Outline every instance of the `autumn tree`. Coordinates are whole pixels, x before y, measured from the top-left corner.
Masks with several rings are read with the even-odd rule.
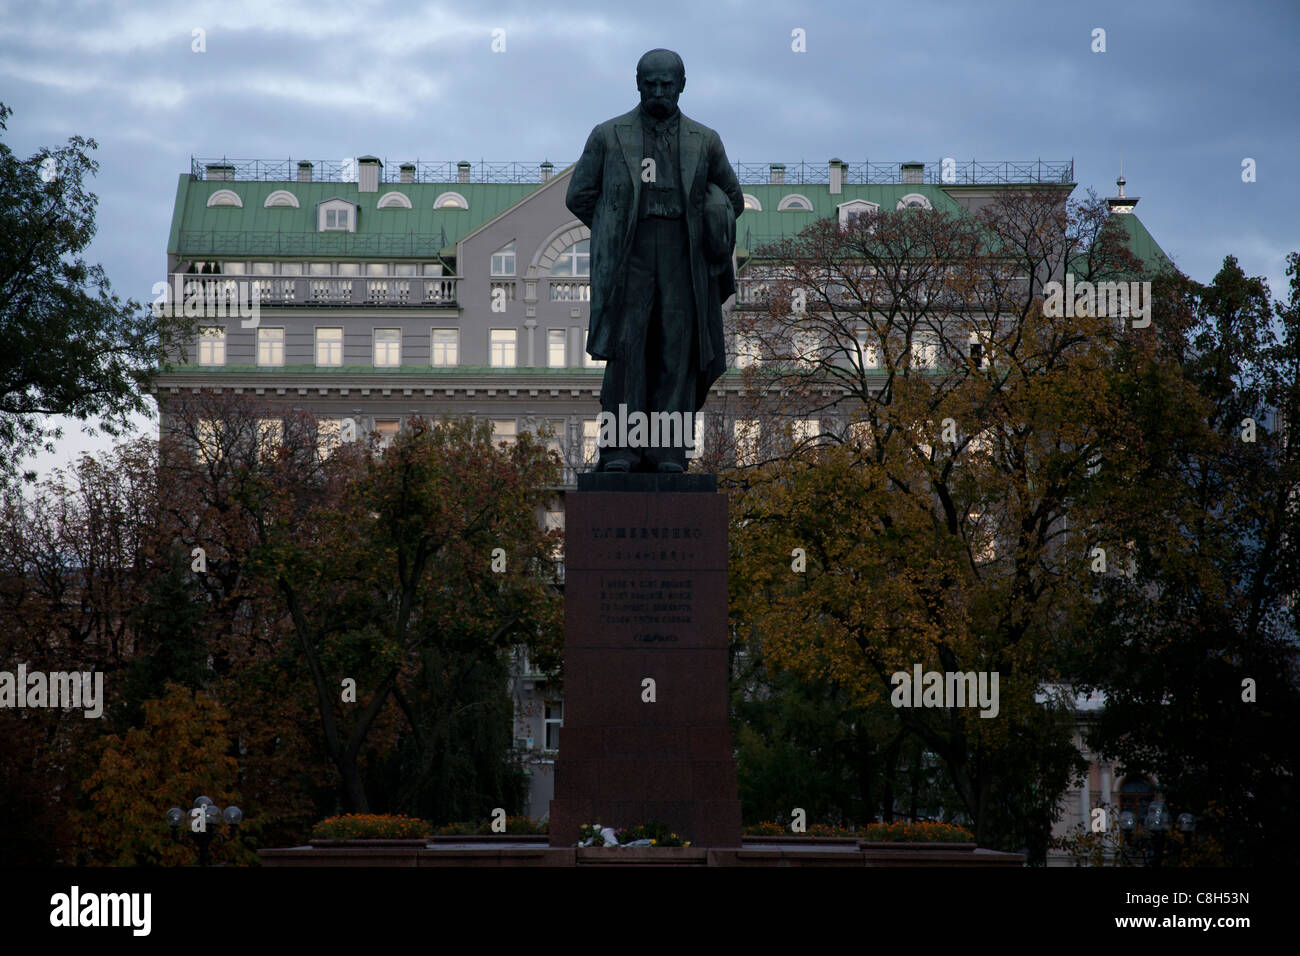
[[[183,490],[173,507],[185,547],[204,547],[222,603],[277,608],[266,635],[247,634],[285,665],[283,638],[291,638],[295,661],[289,671],[310,690],[318,723],[318,742],[337,774],[339,802],[357,813],[370,808],[366,766],[377,784],[399,736],[408,743],[405,760],[425,790],[444,777],[432,770],[468,741],[447,739],[447,727],[493,710],[477,690],[497,685],[476,678],[514,644],[533,644],[543,654],[557,642],[559,608],[549,581],[552,536],[540,529],[538,514],[553,479],[554,459],[529,435],[508,446],[494,446],[487,424],[411,421],[388,448],[355,443],[323,454],[314,420],[283,410],[277,419],[247,402],[208,399],[173,409],[176,428],[165,466],[168,486]],[[480,742],[504,761],[508,738]],[[395,799],[418,803],[421,797],[408,789]],[[504,779],[486,790],[503,794]]]
[[[154,313],[133,300],[122,301],[114,295],[102,266],[88,264],[81,255],[95,234],[96,196],[87,190],[85,181],[99,170],[91,155],[96,141],[74,135],[63,148],[43,149],[22,160],[0,140],[0,483],[14,479],[20,458],[42,447],[50,449],[59,432],[42,424],[46,415],[66,415],[82,421],[98,416],[104,432],[115,436],[128,427],[131,415],[149,413],[148,385],[168,347],[184,339],[186,319]],[[0,132],[12,111],[0,103]]]
[[[144,726],[101,738],[96,744],[97,768],[84,782],[87,806],[75,815],[79,825],[79,865],[143,866],[193,864],[197,858],[193,847],[175,842],[163,814],[173,805],[188,811],[196,797],[206,795],[221,807],[241,803],[237,787],[237,761],[227,753],[232,747],[226,735],[224,708],[211,696],[169,683],[163,697],[144,703]],[[256,859],[247,845],[237,841],[218,852],[224,861],[250,864]],[[255,832],[258,820],[254,816],[249,822]]]
[[[1090,745],[1119,764],[1122,773],[1153,776],[1174,813],[1191,812],[1236,865],[1292,862],[1297,849],[1289,810],[1297,804],[1294,730],[1300,718],[1300,684],[1295,596],[1300,587],[1296,529],[1300,526],[1300,458],[1292,435],[1300,409],[1300,253],[1288,256],[1289,298],[1273,303],[1264,280],[1246,276],[1232,256],[1207,286],[1178,276],[1162,287],[1161,352],[1175,356],[1184,381],[1194,386],[1194,395],[1175,390],[1157,355],[1125,354],[1135,373],[1122,401],[1142,419],[1143,444],[1140,468],[1108,484],[1107,503],[1130,527],[1135,559],[1131,575],[1108,581],[1081,642],[1078,684],[1103,691],[1107,703],[1090,736]]]
[[[1060,795],[1081,767],[1067,712],[1039,701],[1040,687],[1066,679],[1069,624],[1091,608],[1090,545],[1122,543],[1103,503],[1090,493],[1090,466],[1100,450],[1136,445],[1136,425],[1115,400],[1119,383],[1111,359],[1117,341],[1139,333],[1105,316],[1043,313],[1042,284],[1070,269],[1080,281],[1142,274],[1097,200],[1068,204],[1058,189],[1012,193],[972,217],[918,209],[860,216],[846,225],[828,219],[764,251],[766,289],[737,324],[762,350],[745,372],[745,401],[732,413],[761,432],[733,477],[733,610],[740,632],[757,628],[769,663],[844,688],[857,708],[888,700],[897,671],[988,672],[1000,675],[998,716],[983,719],[976,708],[894,709],[899,726],[937,755],[981,844],[1028,849],[1040,859]],[[1110,472],[1124,474],[1116,456]]]

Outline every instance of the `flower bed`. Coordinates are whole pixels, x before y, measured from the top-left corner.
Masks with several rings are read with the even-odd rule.
[[[904,823],[874,823],[859,827],[811,824],[805,833],[791,833],[787,826],[774,821],[766,821],[745,827],[746,837],[843,841],[852,840],[875,844],[915,844],[974,845],[974,834],[963,826],[934,822]]]

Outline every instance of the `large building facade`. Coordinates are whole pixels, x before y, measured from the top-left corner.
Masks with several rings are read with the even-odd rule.
[[[174,297],[197,298],[205,305],[197,339],[158,377],[157,396],[166,430],[169,399],[186,393],[216,391],[264,398],[268,407],[299,409],[317,418],[322,452],[354,429],[358,438],[374,432],[385,442],[411,417],[469,416],[490,421],[498,440],[545,428],[565,467],[551,503],[538,520],[562,528],[564,492],[595,459],[602,366],[585,353],[590,297],[589,232],[564,205],[571,170],[549,164],[385,163],[368,156],[340,163],[196,161],[179,179],[167,252],[168,283]],[[736,419],[727,410],[745,386],[738,369],[759,359],[760,343],[733,330],[732,315],[764,308],[765,274],[753,251],[827,217],[844,222],[862,212],[915,208],[975,213],[1007,190],[1051,186],[1067,197],[1075,186],[1073,163],[844,163],[837,159],[820,166],[735,164],[746,197],[735,248],[739,293],[725,311],[729,372],[717,382],[696,439],[697,451],[728,445],[723,463],[735,463],[755,441],[756,422]],[[528,815],[546,816],[553,787],[552,769],[563,719],[563,701],[521,655],[515,666],[516,752],[532,776]],[[1165,258],[1136,216],[1122,189],[1110,208],[1123,217],[1132,250],[1147,262]],[[1075,822],[1091,792],[1067,796],[1065,827]],[[255,319],[214,305],[238,306],[243,295],[257,302]],[[1109,768],[1094,767],[1091,790],[1110,791]],[[963,349],[981,346],[963,330],[953,330]]]

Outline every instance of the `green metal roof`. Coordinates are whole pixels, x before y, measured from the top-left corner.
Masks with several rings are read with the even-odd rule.
[[[360,193],[358,183],[199,180],[183,173],[179,178],[168,251],[175,255],[310,256],[320,259],[377,256],[438,256],[444,232],[447,247],[542,186],[538,183],[382,183],[377,193]],[[337,197],[359,204],[355,233],[337,232],[322,233],[317,230],[317,204]],[[435,200],[444,192],[457,192],[467,200],[469,209],[433,209]],[[244,206],[207,206],[208,199],[218,190],[230,190],[240,197]],[[400,192],[410,200],[413,208],[375,208],[380,198],[388,192]],[[297,197],[299,208],[284,206],[264,207],[268,195],[281,189]]]
[[[298,256],[325,259],[392,257],[435,258],[449,254],[463,237],[543,186],[539,183],[381,183],[377,192],[361,194],[357,183],[244,180],[203,180],[184,173],[179,176],[168,251],[177,256],[286,257]],[[965,209],[938,184],[845,184],[840,194],[831,194],[827,184],[744,184],[741,190],[759,200],[762,210],[746,209],[737,223],[737,243],[743,251],[784,236],[794,236],[818,218],[837,217],[838,205],[863,199],[891,212],[907,194],[925,195],[934,209],[962,215]],[[1127,233],[1132,251],[1153,271],[1171,262],[1135,214],[1115,214]],[[359,204],[355,233],[317,230],[317,204],[337,197]],[[469,209],[433,209],[434,202],[443,192],[457,192],[466,199]],[[244,206],[206,206],[210,195],[226,188],[239,196]],[[300,208],[263,206],[268,196],[282,189],[297,197]],[[375,208],[380,198],[392,190],[409,198],[413,208]],[[802,195],[813,205],[811,210],[777,210],[781,199],[792,194]]]
[[[1112,213],[1112,219],[1116,218],[1127,234],[1129,248],[1146,266],[1149,271],[1156,272],[1172,266],[1172,261],[1154,239],[1135,213]]]
[[[827,184],[742,185],[742,191],[758,200],[763,210],[746,209],[737,222],[737,240],[740,247],[748,249],[744,238],[748,231],[753,246],[783,236],[793,236],[819,218],[837,217],[839,205],[854,200],[862,200],[878,204],[882,211],[893,211],[902,197],[911,194],[924,195],[935,209],[953,213],[962,213],[964,208],[940,187],[927,184],[843,185],[840,195],[831,194]],[[794,193],[807,198],[813,207],[812,211],[778,210],[778,205],[783,198]]]

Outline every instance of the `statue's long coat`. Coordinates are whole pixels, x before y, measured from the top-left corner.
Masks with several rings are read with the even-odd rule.
[[[624,298],[629,257],[640,207],[641,171],[644,154],[641,114],[638,108],[594,127],[571,177],[565,204],[590,229],[591,301],[587,351],[596,359],[622,358]],[[732,258],[711,266],[705,255],[705,203],[710,184],[715,184],[725,193],[738,218],[744,210],[743,195],[717,132],[679,114],[679,181],[684,191],[683,206],[690,246],[689,255],[699,338],[700,373],[697,382],[696,412],[703,407],[709,388],[726,369],[721,306],[736,290]]]

